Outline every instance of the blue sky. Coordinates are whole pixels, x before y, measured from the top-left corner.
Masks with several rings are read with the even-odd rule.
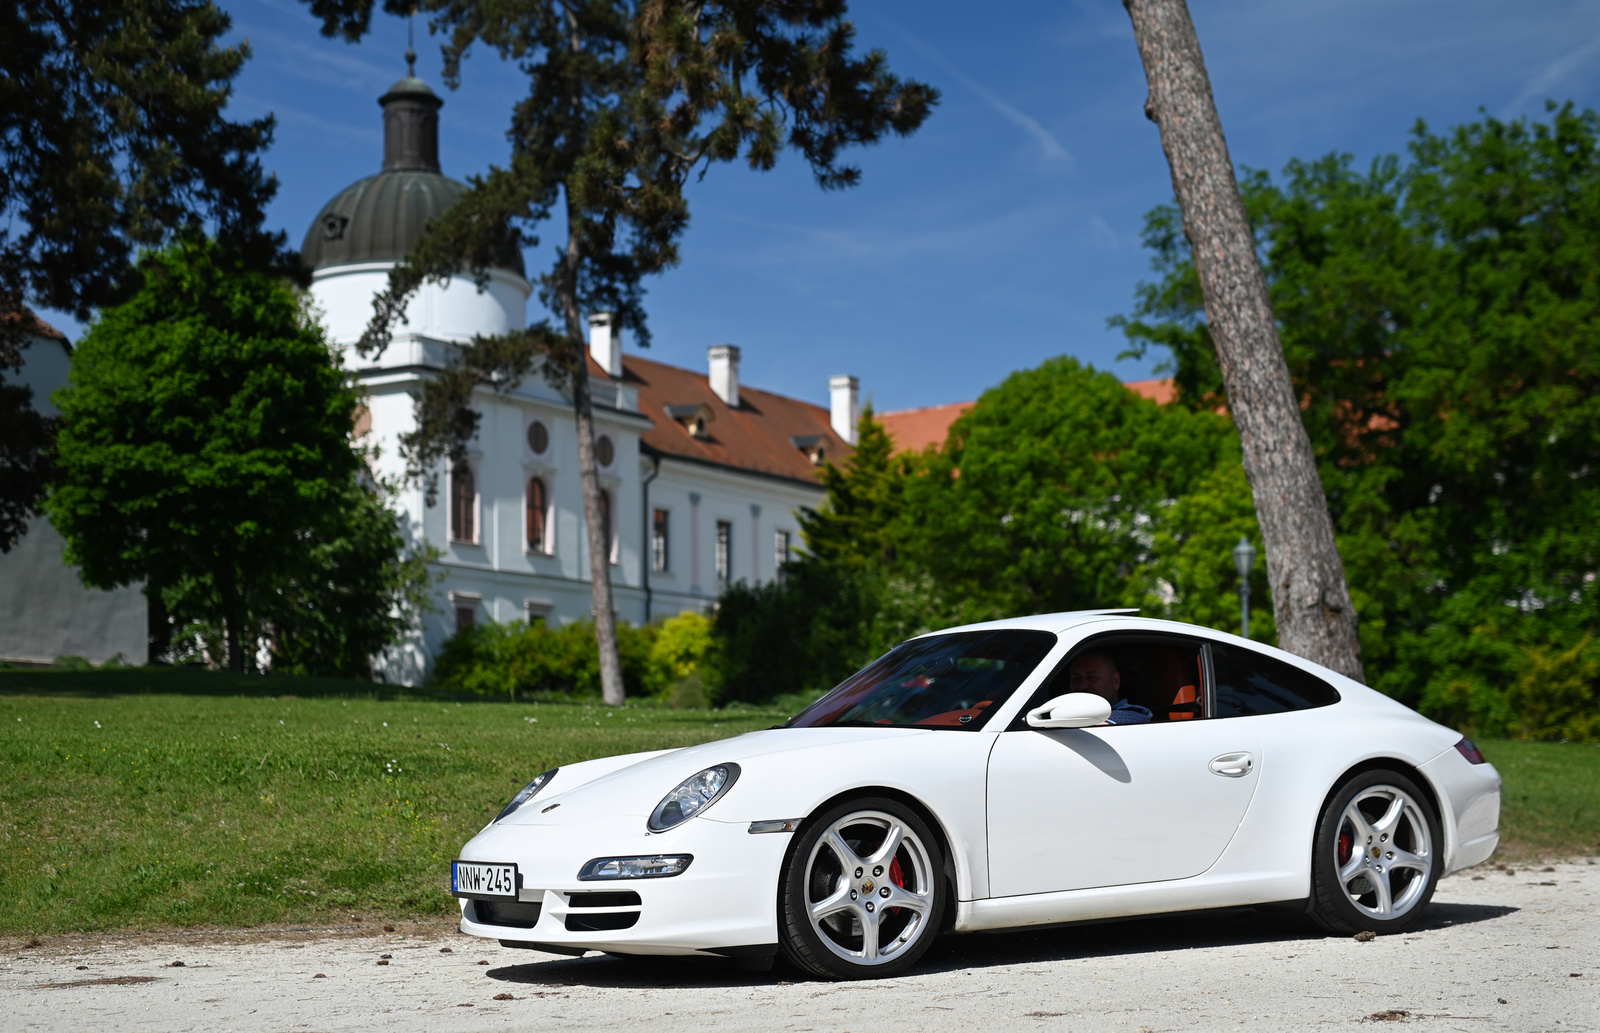
[[[895,72],[937,85],[944,100],[918,134],[855,153],[865,180],[852,191],[822,193],[792,154],[772,174],[721,165],[690,191],[693,220],[682,247],[683,263],[648,283],[654,358],[701,369],[711,343],[741,345],[744,382],[825,403],[827,376],[852,372],[881,410],[968,400],[1012,371],[1067,353],[1131,380],[1149,375],[1158,358],[1117,362],[1124,341],[1105,320],[1129,308],[1136,283],[1150,274],[1139,236],[1144,212],[1172,195],[1156,128],[1141,116],[1146,87],[1127,16],[1117,0],[976,4],[923,0],[860,0],[852,6],[861,46],[885,48]],[[1501,118],[1540,113],[1546,96],[1595,107],[1600,80],[1600,0],[1523,2],[1190,0],[1234,162],[1277,172],[1291,158],[1350,151],[1361,162],[1402,148],[1419,116],[1438,130],[1475,118],[1480,107]],[[277,141],[265,160],[281,182],[269,219],[297,245],[319,207],[342,187],[380,167],[382,134],[376,97],[404,71],[405,24],[378,15],[373,35],[358,46],[321,38],[306,6],[293,0],[221,1],[255,54],[238,81],[233,108],[239,117],[278,116]],[[490,52],[478,51],[467,62],[460,91],[443,90],[437,44],[418,21],[418,71],[444,95],[440,146],[445,173],[460,178],[506,160],[507,114],[524,81]],[[527,251],[530,272],[549,266],[553,242]]]

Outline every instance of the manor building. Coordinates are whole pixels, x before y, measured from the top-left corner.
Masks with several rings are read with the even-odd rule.
[[[740,348],[723,343],[708,348],[707,368],[697,372],[627,354],[608,313],[591,314],[589,362],[610,566],[618,618],[638,624],[707,605],[732,581],[758,583],[776,577],[799,544],[797,511],[822,503],[819,466],[851,455],[859,388],[854,377],[831,377],[828,407],[740,384]],[[478,389],[479,428],[464,463],[438,470],[438,493],[430,503],[421,484],[405,484],[398,499],[407,535],[440,548],[437,611],[424,615],[419,633],[387,656],[381,668],[388,680],[413,683],[425,676],[430,659],[456,629],[481,621],[545,620],[562,624],[591,617],[592,600],[572,401],[536,372],[511,390]],[[383,352],[362,356],[355,347],[373,312],[372,300],[426,225],[468,189],[440,172],[437,118],[442,101],[427,84],[409,73],[382,96],[385,144],[382,170],[345,188],[318,212],[303,241],[302,256],[312,275],[312,294],[326,327],[367,396],[355,431],[377,448],[376,473],[397,479],[403,469],[398,439],[416,426],[412,397],[467,341],[523,328],[530,289],[520,253],[513,245],[502,249],[481,288],[469,274],[419,288]]]

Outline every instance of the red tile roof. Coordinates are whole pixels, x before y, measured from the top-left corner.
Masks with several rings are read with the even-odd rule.
[[[824,407],[741,384],[739,409],[731,409],[711,389],[708,375],[628,354],[624,355],[624,381],[639,388],[639,410],[656,424],[641,436],[642,447],[657,454],[815,484],[817,469],[793,438],[821,445],[828,460],[842,463],[854,451],[831,429],[829,411]],[[706,438],[697,438],[666,412],[666,406],[705,406],[710,412]],[[604,376],[591,361],[591,375]]]
[[[876,416],[894,443],[897,452],[920,452],[930,445],[942,447],[952,423],[976,403],[971,401],[883,413]]]
[[[9,324],[21,324],[24,333],[30,333],[39,337],[66,342],[67,338],[63,332],[42,320],[30,309],[25,308],[18,312],[0,312],[0,321]]]
[[[942,446],[953,423],[976,403],[969,401],[944,405],[880,413],[877,417],[894,442],[897,452],[921,451],[930,445]],[[1139,395],[1160,404],[1170,403],[1178,396],[1175,384],[1171,378],[1126,382],[1125,387]]]
[[[1126,382],[1124,386],[1138,394],[1161,405],[1169,404],[1177,398],[1177,391],[1175,381],[1171,378],[1162,378],[1139,381]]]

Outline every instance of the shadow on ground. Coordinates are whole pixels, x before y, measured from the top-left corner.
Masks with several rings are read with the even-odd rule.
[[[1179,951],[1263,943],[1290,943],[1329,937],[1301,915],[1243,910],[1163,916],[1047,929],[942,937],[912,971],[928,973],[1107,956]],[[717,959],[592,955],[582,958],[539,961],[490,969],[488,977],[508,983],[542,987],[670,988],[752,986],[812,979],[780,958],[771,972],[749,972]],[[1490,921],[1518,911],[1510,906],[1434,903],[1407,934]]]

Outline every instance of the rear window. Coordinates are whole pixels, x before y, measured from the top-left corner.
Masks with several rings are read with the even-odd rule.
[[[856,726],[894,726],[978,730],[1038,665],[1056,643],[1056,635],[1041,631],[1000,630],[984,632],[964,632],[926,637],[905,642],[847,680],[787,723],[789,727]]]
[[[1211,644],[1211,649],[1216,685],[1216,717],[1260,715],[1315,708],[1332,704],[1340,700],[1337,691],[1325,681],[1303,670],[1268,656],[1219,644]]]

